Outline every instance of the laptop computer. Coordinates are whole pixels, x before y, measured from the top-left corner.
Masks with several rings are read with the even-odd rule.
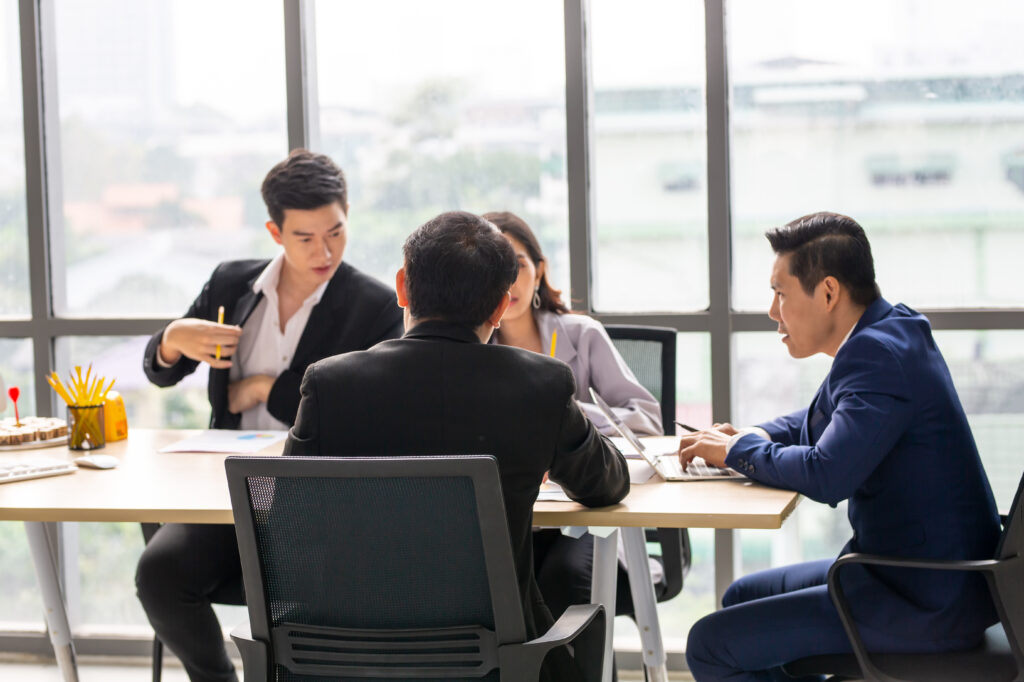
[[[627,425],[617,418],[610,407],[591,386],[590,393],[594,402],[622,437],[629,443],[664,481],[691,481],[737,479],[745,479],[746,477],[732,469],[715,467],[707,464],[699,457],[692,461],[684,472],[677,457],[678,448],[674,447],[668,452],[656,452],[646,446]]]

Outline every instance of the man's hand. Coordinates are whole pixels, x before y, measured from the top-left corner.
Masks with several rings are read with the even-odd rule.
[[[172,322],[165,328],[158,351],[161,360],[168,365],[173,364],[183,355],[193,360],[204,362],[217,369],[230,368],[232,363],[227,359],[235,353],[242,331],[241,327],[233,325],[226,325],[196,318],[182,318]],[[216,359],[216,349],[219,344],[221,348],[220,359]]]
[[[720,467],[726,467],[725,461],[727,445],[732,435],[720,427],[727,427],[735,432],[731,425],[722,424],[710,429],[681,436],[678,454],[684,472],[688,465],[694,458],[699,456],[709,465]]]
[[[259,404],[267,401],[271,389],[276,378],[268,375],[254,375],[244,379],[230,383],[228,387],[228,408],[230,413],[239,414]]]
[[[729,423],[714,423],[712,428],[731,437],[732,436],[737,434],[738,430],[734,426]]]

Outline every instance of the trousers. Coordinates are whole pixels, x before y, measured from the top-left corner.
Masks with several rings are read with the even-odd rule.
[[[222,630],[211,603],[245,604],[241,567],[234,526],[209,524],[166,524],[157,531],[143,551],[136,570],[136,588],[138,597],[157,636],[181,661],[191,682],[237,682],[237,675],[224,647]]]
[[[761,571],[738,579],[727,589],[722,601],[723,609],[702,618],[690,630],[686,652],[687,663],[697,682],[725,680],[731,682],[792,682],[793,678],[782,672],[781,665],[809,656],[852,653],[851,647],[827,588],[827,573],[834,560],[826,559]],[[867,650],[881,652],[928,652],[968,648],[977,644],[977,639],[931,641],[919,639],[901,640],[859,625],[858,629]]]

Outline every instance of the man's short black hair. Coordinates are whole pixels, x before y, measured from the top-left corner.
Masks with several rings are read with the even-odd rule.
[[[467,212],[447,212],[436,217],[415,230],[406,240],[403,247],[406,289],[410,315],[417,319],[439,319],[476,328],[488,320],[518,276],[518,263],[510,243],[494,225],[478,216]]]
[[[304,149],[295,149],[282,161],[277,164],[269,171],[262,184],[261,192],[271,220],[283,229],[285,209],[311,210],[337,202],[347,214],[347,184],[343,171],[326,155],[314,153]]]
[[[851,300],[860,305],[868,305],[881,296],[876,282],[870,244],[862,227],[850,217],[832,212],[818,212],[801,217],[782,227],[769,230],[766,235],[775,253],[779,255],[790,254],[789,273],[799,280],[804,291],[810,296],[825,277],[833,276],[850,292]]]

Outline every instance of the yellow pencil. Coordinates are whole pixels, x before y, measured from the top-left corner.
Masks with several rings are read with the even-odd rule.
[[[218,317],[217,321],[219,325],[224,323],[224,306],[218,306]],[[217,344],[216,348],[215,357],[216,361],[221,359],[221,345]]]
[[[557,340],[557,331],[552,330],[550,353],[550,357],[555,357],[556,348]]]

